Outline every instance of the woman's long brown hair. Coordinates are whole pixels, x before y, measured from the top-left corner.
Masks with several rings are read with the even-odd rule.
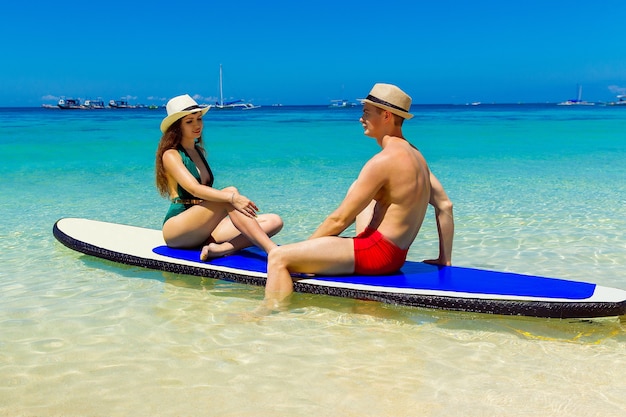
[[[172,124],[161,137],[156,153],[155,169],[156,179],[156,185],[157,189],[162,196],[169,199],[169,193],[167,177],[163,162],[163,154],[170,149],[177,149],[182,140],[182,132],[181,128],[182,118]],[[202,137],[200,136],[196,141],[196,145],[204,155],[205,153]]]

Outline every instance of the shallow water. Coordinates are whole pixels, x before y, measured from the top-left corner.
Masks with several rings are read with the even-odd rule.
[[[298,293],[290,309],[256,321],[247,317],[263,297],[262,288],[118,265],[76,253],[56,242],[50,230],[59,217],[83,217],[158,228],[168,205],[154,191],[153,166],[161,111],[93,112],[0,109],[2,162],[0,254],[0,415],[47,416],[205,415],[234,416],[379,416],[383,415],[466,416],[621,416],[626,408],[626,330],[624,318],[594,322],[506,317],[420,309]],[[455,203],[456,236],[453,261],[458,265],[583,280],[626,289],[626,136],[626,108],[570,109],[530,106],[419,106],[405,128],[406,136],[423,152]],[[322,108],[262,108],[255,112],[207,114],[205,139],[218,186],[236,185],[265,211],[281,213],[287,226],[276,238],[279,244],[306,238],[341,199],[364,161],[377,150],[375,143],[362,135],[358,110],[332,111]],[[409,254],[411,261],[436,256],[437,232],[430,217]]]

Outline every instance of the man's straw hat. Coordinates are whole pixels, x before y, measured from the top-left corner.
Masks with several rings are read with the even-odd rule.
[[[410,96],[405,93],[399,88],[394,85],[381,83],[376,83],[367,97],[362,101],[391,112],[405,119],[410,119],[414,116],[409,112],[412,100]]]

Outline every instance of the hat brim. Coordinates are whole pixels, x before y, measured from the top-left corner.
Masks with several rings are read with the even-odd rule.
[[[174,113],[164,118],[160,126],[161,133],[165,133],[170,126],[178,120],[188,115],[193,113],[202,112],[202,115],[209,111],[210,107],[206,106],[207,107],[201,107],[188,111],[182,111]]]
[[[368,99],[363,99],[362,102],[364,103],[368,103],[374,106],[391,112],[392,113],[397,115],[405,119],[409,119],[413,118],[413,114],[404,111],[375,102]]]

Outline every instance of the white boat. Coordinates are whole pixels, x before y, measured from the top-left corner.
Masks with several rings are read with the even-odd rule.
[[[62,98],[58,100],[57,106],[61,109],[67,110],[68,109],[72,110],[79,109],[86,109],[86,108],[83,104],[82,106],[80,99],[66,98]]]
[[[91,100],[87,99],[89,100],[85,100],[84,105],[86,108],[91,109],[104,109],[105,107],[103,100],[99,99],[95,100]]]
[[[608,105],[613,106],[625,106],[626,108],[626,95],[618,95],[617,97],[617,101],[608,103]]]
[[[562,106],[591,106],[595,105],[595,103],[582,100],[582,86],[579,86],[577,99],[570,99],[563,102],[558,103],[557,105]]]
[[[135,106],[129,104],[127,100],[123,99],[119,100],[110,100],[109,102],[109,106],[110,108],[119,109],[128,109],[135,108]]]
[[[220,63],[219,91],[220,93],[220,100],[214,104],[209,106],[211,110],[212,109],[223,110],[248,110],[253,109],[261,107],[260,106],[256,106],[251,103],[247,103],[242,100],[231,101],[229,102],[224,102],[223,95],[223,75],[222,66]]]
[[[235,109],[243,110],[256,109],[262,106],[257,106],[250,103],[246,103],[241,100],[226,102],[221,101],[209,106],[211,109],[224,110],[237,110]]]
[[[338,99],[334,100],[331,100],[330,105],[329,103],[329,108],[337,109],[344,108],[349,108],[357,106],[357,104],[355,103],[351,103],[347,100],[343,99]]]

